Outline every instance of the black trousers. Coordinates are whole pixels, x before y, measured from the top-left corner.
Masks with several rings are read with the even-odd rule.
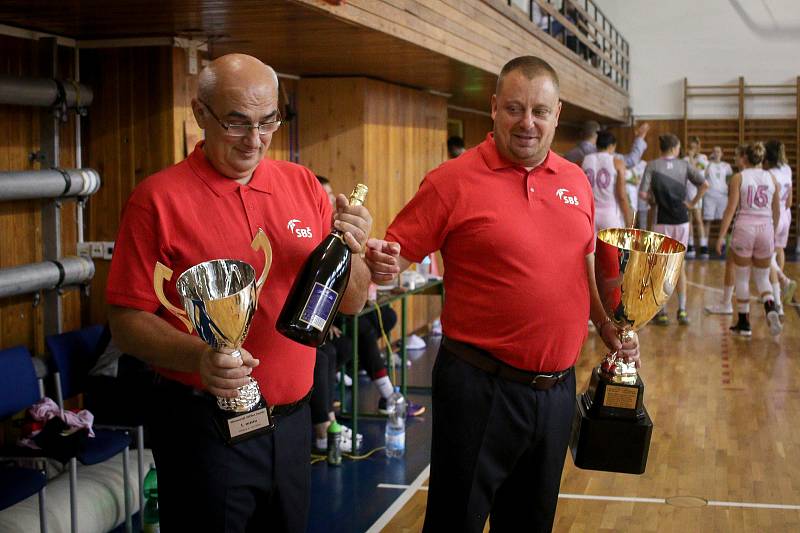
[[[374,379],[386,375],[387,369],[387,364],[384,360],[378,342],[381,337],[380,323],[376,311],[359,317],[359,363],[367,372],[370,378]],[[381,319],[387,336],[397,323],[397,314],[390,306],[380,307]]]
[[[187,387],[168,380],[154,386],[148,426],[153,438],[153,450],[158,476],[160,523],[162,533],[196,532],[223,533],[302,532],[306,530],[310,501],[310,418],[308,405],[304,405],[292,414],[277,418],[275,431],[229,446],[224,443],[212,418],[217,403],[209,395],[194,393]]]
[[[574,412],[575,396],[574,372],[563,382],[546,391],[537,391],[525,384],[507,381],[469,365],[442,347],[433,368],[433,429],[429,491],[423,531],[430,533],[445,531],[481,532],[489,516],[491,532],[550,532],[554,521],[562,470],[565,459]]]
[[[314,372],[314,386],[309,400],[311,411],[312,424],[320,424],[329,420],[329,412],[333,411],[333,403],[336,387],[335,375],[336,369],[352,359],[352,340],[343,335],[337,338],[327,341],[317,348]]]

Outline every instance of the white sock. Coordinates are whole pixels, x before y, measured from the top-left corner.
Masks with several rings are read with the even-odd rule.
[[[723,305],[730,305],[733,294],[734,288],[734,286],[729,286],[725,285],[723,289],[723,296],[722,301]]]
[[[679,310],[685,310],[686,308],[686,293],[678,293]]]
[[[763,268],[753,267],[753,276],[760,298],[764,301],[768,301],[773,299],[772,287],[769,280],[769,276],[770,268]]]
[[[327,448],[327,437],[323,437],[319,438],[316,438],[316,448],[322,450]]]
[[[749,284],[750,270],[750,266],[741,266],[735,265],[735,285],[738,307],[738,312],[749,313],[749,308],[750,288]]]
[[[701,237],[700,242],[702,247],[707,247],[708,243],[708,238],[706,237]]]
[[[388,376],[384,376],[373,381],[379,392],[383,398],[388,398],[393,393],[394,389],[391,381]]]
[[[780,282],[776,281],[777,282],[772,283],[772,290],[774,301],[779,302],[781,301],[781,291]]]

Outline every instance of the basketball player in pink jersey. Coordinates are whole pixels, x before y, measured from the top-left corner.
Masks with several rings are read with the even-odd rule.
[[[629,204],[625,187],[625,163],[619,158],[614,157],[616,146],[616,140],[613,134],[607,131],[600,131],[597,135],[596,145],[597,152],[584,156],[582,167],[591,185],[595,202],[595,232],[608,228],[626,227],[631,225],[633,217]]]
[[[731,246],[735,268],[735,288],[738,312],[738,322],[730,329],[737,335],[752,336],[749,318],[750,289],[749,284],[751,265],[756,286],[764,306],[770,333],[774,336],[780,334],[782,328],[769,279],[771,258],[774,251],[774,233],[780,217],[780,203],[778,183],[774,176],[761,168],[765,153],[764,145],[758,142],[747,146],[744,159],[749,167],[731,177],[728,204],[724,214],[716,247],[717,252],[721,254],[725,236],[736,212],[736,221],[732,235]]]

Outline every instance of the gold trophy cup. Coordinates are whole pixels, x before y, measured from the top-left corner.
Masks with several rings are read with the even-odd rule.
[[[244,342],[256,310],[259,295],[271,266],[272,254],[270,242],[260,228],[251,245],[254,250],[263,250],[265,257],[265,266],[259,279],[255,279],[255,271],[251,265],[242,261],[227,259],[220,259],[203,262],[188,269],[180,275],[176,282],[176,289],[181,298],[184,310],[172,305],[164,294],[163,283],[171,279],[173,271],[157,261],[154,273],[154,289],[162,305],[185,325],[190,334],[195,329],[199,336],[215,350],[226,348],[234,350],[230,356],[242,358],[239,350]],[[238,396],[234,398],[216,398],[218,409],[215,421],[226,442],[232,444],[271,430],[273,426],[270,411],[260,392],[257,382],[250,377],[250,382],[238,389]]]
[[[586,392],[578,396],[570,446],[575,465],[584,469],[640,474],[645,471],[653,424],[643,404],[644,386],[633,362],[627,363],[616,353],[609,353],[593,371]],[[683,244],[662,234],[636,229],[615,229],[600,230],[597,237],[595,257],[595,277],[600,299],[609,318],[620,330],[619,337],[622,342],[629,341],[635,331],[646,325],[667,301],[676,287],[685,251]]]

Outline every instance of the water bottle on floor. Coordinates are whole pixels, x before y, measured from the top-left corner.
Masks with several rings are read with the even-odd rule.
[[[403,457],[405,448],[405,429],[407,402],[400,392],[400,388],[396,385],[391,396],[387,400],[387,411],[388,415],[385,432],[385,441],[386,455],[389,457]]]
[[[155,465],[151,463],[150,468],[143,482],[144,495],[146,499],[142,521],[142,528],[144,533],[160,533],[160,528],[158,498],[157,474]]]

